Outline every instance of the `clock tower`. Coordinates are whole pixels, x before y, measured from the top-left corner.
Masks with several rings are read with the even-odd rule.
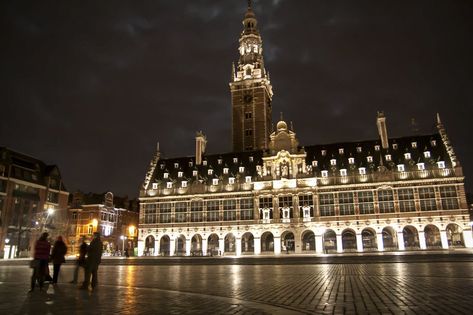
[[[237,66],[232,65],[232,75],[230,86],[232,105],[232,126],[233,150],[237,152],[242,151],[247,151],[264,149],[268,149],[269,138],[272,122],[272,116],[271,103],[273,94],[268,72],[265,70],[262,52],[262,40],[257,27],[257,21],[251,5],[251,1],[248,1],[248,8],[243,21],[243,30],[240,36],[239,43],[239,60]]]

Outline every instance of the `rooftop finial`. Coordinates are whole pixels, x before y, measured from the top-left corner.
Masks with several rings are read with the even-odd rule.
[[[442,124],[440,117],[440,115],[441,114],[437,113],[437,123],[438,125]]]
[[[156,149],[158,153],[160,150],[160,145],[158,140],[157,144],[157,148]]]
[[[252,1],[250,0],[248,0],[248,9],[251,9],[252,7]]]
[[[280,112],[280,121],[283,121],[283,112]]]

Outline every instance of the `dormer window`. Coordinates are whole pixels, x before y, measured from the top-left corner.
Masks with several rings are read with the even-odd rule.
[[[230,169],[226,167],[224,168],[223,169],[223,174],[228,174],[229,170]]]
[[[425,167],[424,163],[417,163],[417,166],[418,170],[422,170],[421,171],[425,169]]]
[[[321,150],[321,152],[322,156],[326,156],[326,150]]]
[[[207,166],[207,160],[205,160],[201,163],[203,163],[203,166]]]
[[[437,165],[439,169],[444,169],[445,167],[445,162],[443,161],[439,161],[438,160]]]
[[[187,186],[187,181],[182,181],[181,183],[181,187],[184,188],[188,187]]]
[[[331,165],[334,166],[337,164],[336,161],[336,159],[331,159],[330,162]]]
[[[342,155],[344,154],[344,149],[343,148],[339,148],[339,154]]]
[[[178,176],[180,179],[183,175],[183,172],[181,171],[178,172]]]
[[[340,175],[343,176],[347,176],[347,169],[340,169]]]
[[[352,157],[348,158],[349,165],[350,164],[354,164],[355,162],[354,158]]]
[[[218,165],[220,165],[224,162],[223,161],[222,159],[218,159]]]
[[[328,171],[326,170],[325,170],[321,171],[322,178],[323,177],[328,177]]]
[[[246,184],[247,183],[251,183],[252,179],[251,176],[246,176],[245,179]]]
[[[359,169],[359,174],[362,175],[366,175],[366,168],[362,167],[360,168]]]
[[[194,178],[195,177],[198,175],[198,171],[197,170],[193,170],[192,175],[193,173]]]
[[[397,166],[397,170],[400,172],[404,172],[405,171],[405,167],[404,164],[398,164]]]
[[[373,157],[371,156],[367,156],[367,161],[368,163],[372,163],[373,161]]]
[[[193,162],[191,161],[189,161],[188,166],[191,167],[193,166]]]
[[[178,163],[174,163],[174,167],[175,169],[179,168],[179,164]]]
[[[172,188],[172,182],[167,182],[166,185],[167,188],[170,189]]]
[[[242,166],[239,167],[239,172],[242,173],[244,172],[244,167]]]
[[[235,178],[233,177],[229,177],[228,182],[229,184],[233,185],[235,182]]]
[[[386,154],[388,155],[385,155],[385,160],[387,161],[391,161],[392,160],[392,156],[390,154]]]
[[[212,180],[212,185],[216,186],[217,184],[218,186],[218,181],[220,181],[216,178],[215,178],[213,179]]]
[[[163,175],[163,178],[166,179],[169,177],[169,173],[165,172]]]
[[[397,150],[398,148],[398,144],[394,143],[392,146],[394,150]]]
[[[152,189],[154,190],[158,189],[158,183],[152,183]]]
[[[238,158],[234,157],[233,159],[233,163],[238,163]]]
[[[160,164],[160,169],[163,170],[165,166],[164,164]]]
[[[437,145],[436,140],[431,140],[431,146],[434,147]]]
[[[208,169],[208,175],[212,175],[213,173],[213,169]]]
[[[404,156],[406,160],[407,160],[411,159],[411,154],[409,153],[405,153]]]
[[[425,151],[424,154],[425,159],[426,158],[430,158],[431,156],[430,151]]]
[[[412,148],[417,148],[417,142],[412,142],[411,144]]]
[[[319,166],[318,165],[318,161],[314,160],[312,162],[312,166],[315,167]]]
[[[363,147],[360,146],[356,147],[356,149],[357,153],[361,153],[362,152],[362,148]]]
[[[251,162],[251,164],[254,160],[253,156],[250,156],[249,158],[249,162]]]
[[[256,168],[257,172],[261,172],[262,168],[261,165],[257,165]]]
[[[374,149],[375,147],[375,151],[380,151],[380,145],[375,145]]]

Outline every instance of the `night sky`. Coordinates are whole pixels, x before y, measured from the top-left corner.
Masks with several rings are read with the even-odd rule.
[[[68,191],[80,190],[97,192],[112,191],[118,195],[137,196],[158,140],[165,157],[194,155],[194,138],[196,130],[203,130],[208,139],[208,153],[231,152],[231,108],[229,86],[232,62],[238,59],[238,40],[246,7],[246,0],[138,1],[17,1],[3,1],[0,5],[0,144],[59,166]],[[467,177],[467,191],[473,190],[473,149],[469,124],[473,115],[473,4],[472,0],[418,1],[387,1],[257,0],[254,5],[262,37],[265,60],[274,89],[273,122],[282,111],[286,120],[293,121],[295,130],[302,145],[374,139],[378,138],[375,120],[377,110],[383,110],[387,116],[388,134],[392,137],[434,132],[435,114],[439,112]],[[411,118],[418,126],[412,127]]]

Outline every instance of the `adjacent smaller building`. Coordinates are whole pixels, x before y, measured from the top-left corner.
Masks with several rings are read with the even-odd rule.
[[[100,232],[104,246],[104,255],[122,255],[124,250],[127,249],[130,255],[134,255],[134,248],[136,248],[138,219],[139,215],[138,210],[138,204],[137,200],[129,200],[128,197],[114,197],[113,193],[109,192],[104,194],[84,193],[79,191],[72,194],[69,211],[69,231],[68,242],[73,253],[77,253],[81,237],[85,237],[87,242],[91,240],[94,232]]]

